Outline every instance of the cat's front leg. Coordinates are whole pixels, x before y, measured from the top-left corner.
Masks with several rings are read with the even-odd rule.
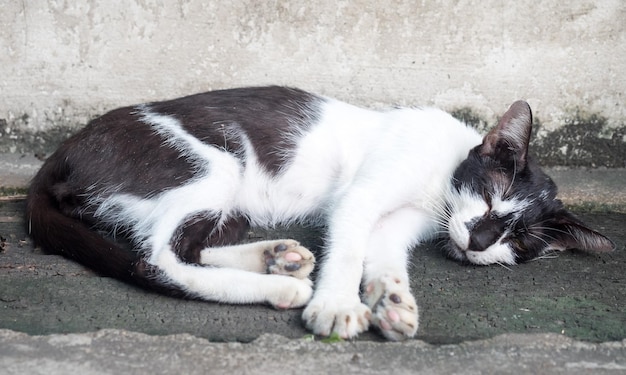
[[[307,328],[317,334],[325,336],[335,333],[343,338],[351,338],[368,329],[371,312],[369,307],[362,303],[359,294],[360,286],[363,273],[363,265],[369,232],[377,219],[376,210],[361,210],[363,197],[354,196],[352,202],[344,201],[342,206],[336,209],[329,223],[329,233],[324,261],[317,278],[314,296],[303,312],[303,319]]]
[[[316,334],[324,336],[330,336],[333,332],[340,337],[346,339],[355,337],[368,329],[371,316],[371,311],[369,307],[361,302],[359,298],[351,296],[339,299],[335,298],[331,298],[316,292],[316,296],[312,299],[304,310],[303,317],[306,327]]]
[[[415,208],[409,207],[403,207],[388,214],[378,222],[370,237],[365,261],[364,290],[363,299],[372,310],[371,324],[379,329],[382,334],[388,339],[397,341],[413,337],[418,330],[418,309],[415,299],[410,290],[408,270],[409,249],[415,244],[416,240],[423,238],[428,232],[432,231],[432,220]]]

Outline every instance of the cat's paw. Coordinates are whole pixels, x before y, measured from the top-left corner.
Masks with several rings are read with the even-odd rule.
[[[268,297],[267,302],[278,309],[298,308],[303,306],[310,300],[313,293],[313,283],[308,279],[299,279],[290,277],[278,276],[267,276],[270,277],[280,277],[280,289]]]
[[[356,337],[358,334],[367,330],[369,326],[369,321],[371,314],[370,308],[361,302],[357,296],[351,301],[314,297],[305,309],[303,313],[303,319],[307,328],[317,335],[328,336],[335,332],[339,337],[346,339]]]
[[[267,247],[263,252],[264,261],[267,273],[272,274],[276,274],[292,276],[299,279],[306,279],[313,269],[315,263],[315,259],[313,255],[309,250],[302,246],[297,241],[291,240],[276,240],[268,243]]]
[[[371,323],[379,328],[381,332],[387,339],[397,341],[413,337],[417,331],[418,325],[418,308],[414,297],[410,292],[409,287],[398,279],[390,276],[384,276],[370,282],[366,285],[365,296],[365,300],[372,310]]]

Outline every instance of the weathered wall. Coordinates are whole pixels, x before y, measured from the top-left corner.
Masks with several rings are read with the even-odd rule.
[[[467,1],[442,1],[372,0],[336,1],[280,0],[190,1],[142,0],[115,2],[88,0],[0,0],[3,15],[0,19],[0,151],[29,152],[48,149],[88,119],[111,108],[144,101],[169,98],[205,90],[245,85],[280,84],[295,86],[367,106],[434,105],[490,124],[513,101],[522,97],[529,101],[539,122],[536,151],[546,163],[561,164],[624,166],[626,155],[626,3],[622,0],[550,2],[513,2],[493,0]]]

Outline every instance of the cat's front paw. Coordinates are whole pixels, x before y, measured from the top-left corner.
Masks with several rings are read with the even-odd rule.
[[[398,279],[390,276],[384,276],[368,283],[366,287],[365,296],[365,300],[372,310],[371,323],[379,328],[381,332],[387,339],[397,341],[413,337],[417,331],[418,325],[418,308],[414,297],[410,292],[409,287]]]
[[[264,261],[267,268],[267,273],[272,274],[276,274],[292,276],[301,279],[307,278],[314,268],[315,259],[312,253],[307,249],[294,240],[276,240],[278,241],[269,242],[267,247],[263,252]]]
[[[369,326],[369,321],[371,314],[370,308],[361,302],[357,295],[355,298],[348,301],[318,297],[314,297],[305,309],[303,313],[303,319],[307,328],[317,335],[328,336],[335,332],[339,337],[346,339],[356,337],[358,334],[367,330]]]

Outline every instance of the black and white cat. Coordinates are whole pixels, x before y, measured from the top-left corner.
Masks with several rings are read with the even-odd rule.
[[[531,126],[531,110],[525,102],[515,102],[486,137],[440,110],[426,108],[373,111],[295,89],[276,87],[262,87],[215,91],[172,100],[118,109],[96,119],[67,141],[46,162],[31,184],[27,205],[27,229],[40,247],[76,260],[104,274],[173,295],[230,303],[268,303],[278,308],[306,307],[302,316],[307,327],[317,334],[353,337],[374,325],[392,341],[414,336],[418,327],[418,307],[409,289],[408,260],[410,249],[420,242],[444,233],[449,237],[446,254],[461,261],[482,265],[497,263],[510,265],[532,259],[551,251],[574,248],[592,251],[611,251],[615,246],[608,238],[584,226],[555,199],[557,187],[527,155]],[[314,266],[314,256],[293,239],[240,244],[250,225],[266,227],[312,220],[328,227],[323,263],[314,290],[308,277]]]

